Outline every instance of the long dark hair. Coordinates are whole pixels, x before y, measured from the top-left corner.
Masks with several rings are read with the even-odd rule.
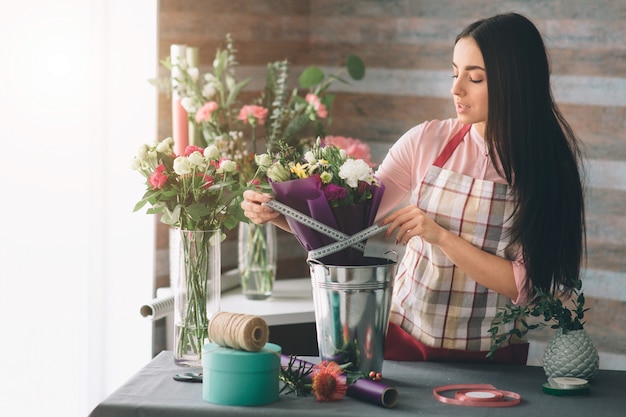
[[[551,91],[549,62],[541,35],[532,22],[519,14],[511,13],[496,16],[475,22],[458,35],[457,40],[470,36],[475,40],[483,55],[488,85],[488,113],[485,132],[485,139],[493,164],[511,187],[516,204],[512,230],[512,241],[521,244],[529,284],[548,292],[557,289],[571,290],[579,280],[586,249],[582,155],[581,146],[574,133],[554,102]]]

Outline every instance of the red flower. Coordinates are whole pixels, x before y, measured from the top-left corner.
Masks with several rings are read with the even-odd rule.
[[[201,186],[204,188],[210,188],[214,183],[214,177],[212,177],[212,176],[200,173],[196,174],[197,177],[203,177],[204,185]]]
[[[339,200],[345,198],[347,194],[347,190],[344,187],[331,183],[322,188],[325,196],[328,201]]]
[[[204,149],[194,145],[189,145],[185,148],[184,153],[183,157],[184,156],[187,157],[191,155],[192,153],[196,151],[202,154],[203,154]]]
[[[322,361],[314,366],[312,373],[312,391],[318,401],[328,402],[343,399],[347,391],[347,379],[341,367],[334,362]]]
[[[162,163],[156,167],[155,171],[151,174],[148,180],[150,185],[152,185],[154,189],[160,189],[164,186],[167,181],[168,177],[165,172],[166,168]]]

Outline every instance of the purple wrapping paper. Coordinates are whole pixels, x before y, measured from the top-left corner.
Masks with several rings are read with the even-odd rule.
[[[276,200],[326,225],[351,236],[365,229],[373,224],[384,193],[384,184],[372,188],[372,198],[366,202],[357,205],[332,208],[325,197],[323,191],[319,189],[315,178],[310,178],[292,180],[281,182],[271,182],[272,187]],[[334,239],[316,231],[288,216],[287,221],[293,233],[298,241],[305,250],[310,251],[335,243]],[[363,252],[353,248],[347,248],[320,259],[324,264],[340,266],[357,266],[362,264]]]
[[[357,379],[354,383],[348,385],[347,396],[376,405],[388,408],[394,407],[398,400],[398,392],[396,388],[365,378]],[[281,354],[281,367],[287,368],[291,359],[289,355]],[[315,364],[301,359],[295,359],[294,366],[313,366]]]

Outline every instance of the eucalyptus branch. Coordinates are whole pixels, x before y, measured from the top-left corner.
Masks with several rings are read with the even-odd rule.
[[[530,305],[522,307],[509,304],[498,311],[492,322],[492,326],[488,331],[491,336],[492,344],[486,357],[492,357],[502,344],[513,337],[521,338],[531,330],[553,323],[549,326],[553,329],[560,329],[564,332],[583,329],[585,322],[583,321],[585,312],[590,308],[584,308],[585,298],[581,289],[583,283],[579,280],[572,292],[574,296],[571,301],[573,305],[571,309],[564,305],[560,297],[551,292],[547,292],[535,287],[535,297]],[[528,323],[527,319],[531,317],[543,318],[544,322]],[[502,330],[503,326],[513,323],[514,327],[506,332]]]

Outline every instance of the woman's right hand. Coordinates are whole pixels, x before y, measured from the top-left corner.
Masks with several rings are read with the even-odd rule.
[[[268,206],[261,204],[269,202],[273,198],[271,194],[263,193],[252,190],[246,190],[243,194],[244,199],[241,204],[241,207],[246,217],[250,219],[254,223],[259,224],[263,224],[269,221],[275,221],[282,215]]]

